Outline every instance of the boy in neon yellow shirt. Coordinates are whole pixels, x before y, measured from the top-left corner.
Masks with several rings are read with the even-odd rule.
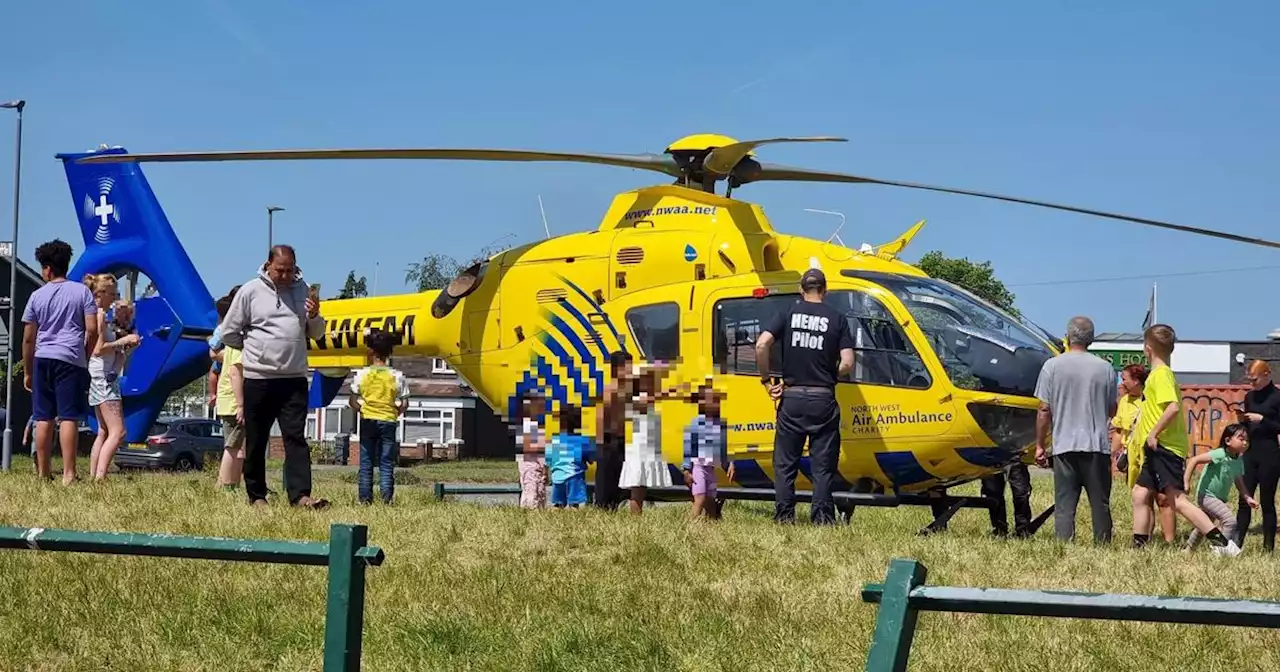
[[[1240,554],[1240,549],[1234,542],[1227,539],[1207,515],[1186,497],[1184,481],[1185,463],[1189,446],[1181,404],[1181,394],[1175,377],[1168,363],[1176,341],[1173,328],[1157,323],[1144,332],[1144,350],[1152,367],[1145,384],[1138,420],[1130,439],[1129,450],[1144,450],[1144,460],[1132,493],[1133,515],[1133,541],[1135,548],[1147,544],[1153,525],[1152,506],[1156,493],[1163,493],[1178,513],[1207,538],[1216,554],[1234,556]]]
[[[388,366],[393,347],[393,335],[377,329],[366,337],[369,365],[356,372],[350,387],[351,394],[349,405],[361,415],[359,431],[360,439],[360,457],[358,477],[359,499],[361,503],[372,503],[373,470],[376,463],[379,473],[379,490],[384,503],[391,503],[394,492],[394,470],[398,462],[399,445],[397,439],[398,420],[408,406],[409,389],[403,373]]]

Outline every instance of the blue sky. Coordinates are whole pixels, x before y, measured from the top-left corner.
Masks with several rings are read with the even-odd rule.
[[[135,151],[301,147],[482,146],[632,153],[662,150],[669,141],[694,132],[719,132],[742,138],[838,134],[850,143],[766,147],[766,161],[1005,193],[1280,239],[1274,213],[1280,208],[1279,51],[1273,45],[1280,5],[1257,0],[1217,7],[1201,2],[803,2],[669,3],[583,3],[255,2],[228,0],[14,3],[0,26],[0,99],[27,98],[20,254],[30,262],[35,243],[57,236],[81,246],[72,203],[55,153],[117,143]],[[536,196],[542,196],[553,233],[593,229],[616,192],[655,181],[649,173],[580,165],[421,162],[150,164],[143,168],[180,237],[215,296],[251,276],[265,243],[265,205],[280,204],[275,239],[296,244],[309,279],[336,290],[351,268],[373,280],[377,263],[379,294],[402,292],[405,265],[433,251],[464,257],[498,238],[520,243],[542,236]],[[921,217],[930,221],[906,256],[913,260],[930,249],[992,262],[1028,316],[1055,332],[1075,312],[1092,315],[1101,331],[1135,330],[1142,320],[1153,278],[1088,283],[1063,281],[1267,267],[1271,269],[1159,278],[1161,316],[1186,338],[1257,339],[1279,326],[1280,251],[1015,205],[867,186],[757,184],[737,193],[760,204],[783,232],[826,238],[836,221],[803,208],[843,211],[849,219],[840,237],[850,244],[887,242]],[[0,118],[0,228],[8,230],[11,200],[12,111]]]

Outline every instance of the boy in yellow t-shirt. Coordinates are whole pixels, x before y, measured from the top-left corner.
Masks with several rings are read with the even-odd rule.
[[[1173,505],[1176,511],[1207,538],[1216,554],[1234,556],[1241,552],[1234,541],[1227,540],[1221,531],[1203,511],[1188,499],[1184,490],[1185,462],[1189,447],[1184,418],[1181,409],[1181,396],[1176,379],[1168,363],[1176,341],[1173,328],[1157,323],[1144,332],[1144,351],[1152,366],[1146,381],[1137,422],[1130,438],[1129,450],[1144,450],[1144,459],[1132,493],[1134,546],[1141,547],[1146,544],[1153,528],[1152,506],[1156,493],[1163,493]]]
[[[379,489],[383,503],[391,503],[394,492],[394,470],[398,462],[398,446],[397,438],[398,420],[408,406],[409,389],[403,373],[387,365],[393,349],[393,335],[377,329],[366,337],[369,365],[356,372],[350,387],[350,406],[361,414],[359,430],[360,440],[360,459],[358,477],[359,499],[361,503],[372,503],[373,471],[375,463],[379,471]]]

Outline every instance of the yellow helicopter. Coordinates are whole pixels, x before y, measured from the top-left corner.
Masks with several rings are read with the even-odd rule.
[[[596,230],[565,235],[512,248],[468,267],[442,291],[323,302],[328,335],[309,344],[310,366],[326,375],[339,377],[365,363],[364,335],[376,328],[400,334],[399,353],[445,358],[490,407],[510,418],[523,391],[545,388],[558,403],[591,404],[610,376],[609,353],[626,349],[642,360],[671,362],[675,381],[695,382],[709,375],[727,396],[723,408],[736,484],[745,488],[772,488],[772,454],[775,407],[760,383],[753,349],[763,321],[798,298],[798,279],[807,268],[822,267],[829,280],[827,302],[847,313],[856,345],[855,368],[837,389],[842,416],[841,487],[888,498],[946,489],[987,475],[1026,455],[1034,440],[1036,380],[1042,363],[1062,350],[1061,339],[949,283],[929,277],[898,257],[926,223],[920,220],[894,240],[874,248],[855,248],[776,232],[760,206],[730,197],[735,188],[758,181],[797,181],[887,185],[1028,204],[1272,247],[1279,243],[1229,233],[1000,195],[768,164],[756,159],[755,149],[773,143],[845,141],[831,136],[742,141],[716,134],[698,134],[673,142],[663,154],[623,155],[491,149],[362,149],[106,154],[79,159],[83,163],[336,159],[426,159],[583,162],[653,171],[675,178],[675,182],[617,194]],[[682,460],[680,431],[696,411],[691,403],[663,401],[663,449],[673,470]],[[796,488],[809,488],[807,458]]]

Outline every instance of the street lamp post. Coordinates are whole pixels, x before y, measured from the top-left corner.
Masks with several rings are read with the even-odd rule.
[[[14,344],[20,331],[16,329],[16,290],[17,264],[16,253],[18,241],[22,130],[22,115],[25,104],[24,99],[0,103],[0,108],[17,110],[12,230],[8,257],[11,273],[9,295],[8,320],[8,340],[6,349],[5,390],[6,417],[3,433],[2,453],[0,453],[0,470],[7,472],[11,469],[12,445],[12,430],[13,362]]]
[[[268,220],[268,234],[269,252],[273,245],[273,213],[279,211],[283,211],[284,207],[274,206],[267,206]]]

